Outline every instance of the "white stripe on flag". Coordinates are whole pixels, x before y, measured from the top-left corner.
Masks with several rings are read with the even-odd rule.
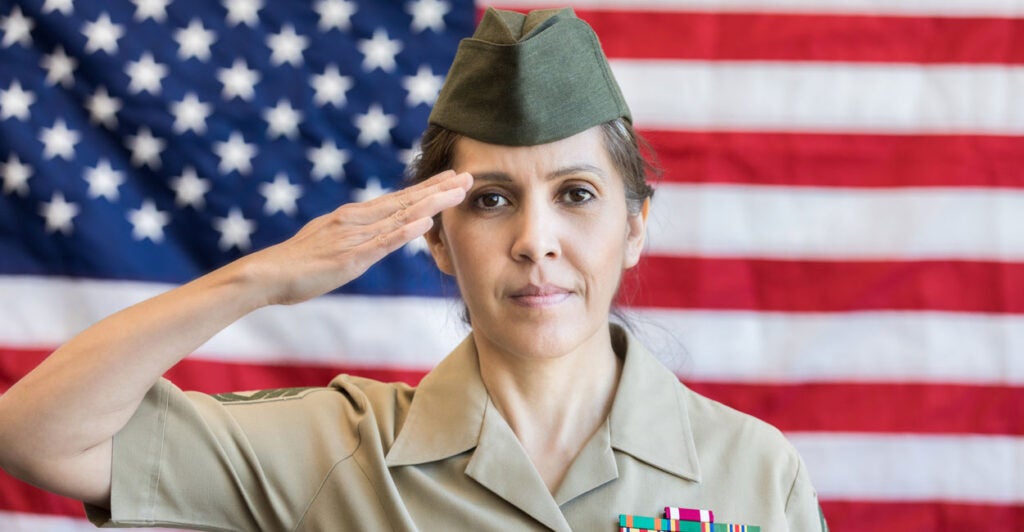
[[[629,312],[643,343],[683,378],[703,380],[795,382],[806,381],[853,381],[1024,384],[1024,365],[1018,362],[1024,347],[1024,316],[933,312],[864,312],[827,314],[636,309]],[[262,309],[223,331],[200,349],[194,357],[222,361],[263,363],[284,362],[430,370],[469,330],[457,319],[459,303],[435,298],[373,298],[326,296],[300,305]],[[169,285],[96,281],[45,280],[40,278],[0,276],[0,290],[6,303],[0,306],[0,346],[49,349],[65,342],[73,333],[124,307],[168,289]],[[54,309],[75,308],[65,319],[54,319]]]
[[[765,130],[862,133],[951,133],[1024,134],[1024,68],[986,65],[929,65],[810,62],[717,62],[620,59],[610,62],[632,111],[635,122],[639,128],[722,130]]]
[[[757,13],[769,12],[843,14],[950,16],[980,16],[1011,17],[1024,15],[1024,3],[1020,0],[637,0],[626,3],[621,0],[573,0],[570,5],[579,9],[682,11],[703,11]],[[541,7],[548,8],[554,5],[551,0],[515,0],[494,2],[498,6],[512,6],[516,9],[522,10]]]
[[[837,433],[787,433],[788,437],[803,457],[821,499],[927,501],[946,500],[1017,504],[1024,503],[1024,476],[1020,473],[1024,465],[1024,438],[1005,436],[964,436],[880,435]]]
[[[868,189],[667,184],[658,187],[652,204],[648,251],[653,254],[672,255],[699,255],[798,259],[811,258],[906,260],[911,259],[970,259],[1012,261],[1024,261],[1024,192],[1012,190],[952,188]]]
[[[195,357],[237,362],[341,364],[428,369],[441,360],[469,331],[458,318],[458,302],[438,298],[325,296],[298,305],[270,307],[258,310],[225,329],[200,348]],[[170,289],[173,285],[153,283],[60,279],[25,276],[0,276],[0,292],[3,303],[0,307],[0,346],[53,348],[88,326],[117,311]],[[58,308],[66,310],[58,319],[54,315]]]
[[[866,312],[826,314],[644,309],[631,313],[641,341],[671,369],[685,379],[708,381],[789,382],[817,381],[838,382],[907,382],[1024,384],[1024,365],[1019,362],[1024,346],[1024,316],[929,312]]]

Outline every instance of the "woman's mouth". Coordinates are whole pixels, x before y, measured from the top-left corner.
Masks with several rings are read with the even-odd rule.
[[[571,295],[571,291],[567,289],[553,285],[535,285],[531,284],[511,292],[510,297],[513,302],[524,307],[539,308],[554,306],[566,300]]]

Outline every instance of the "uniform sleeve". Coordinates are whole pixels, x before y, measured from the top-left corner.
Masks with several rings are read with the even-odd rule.
[[[359,404],[353,405],[352,397],[326,387],[295,393],[264,394],[260,400],[246,400],[245,396],[233,395],[227,403],[203,394],[185,393],[164,379],[151,389],[133,418],[113,439],[111,510],[86,506],[88,517],[97,526],[157,526],[212,530],[288,530],[294,527],[333,465],[348,458],[358,446]],[[317,437],[317,431],[331,430],[331,438]]]
[[[814,489],[807,473],[807,468],[800,458],[796,475],[786,503],[785,512],[789,530],[794,531],[818,531],[827,532],[828,529]]]

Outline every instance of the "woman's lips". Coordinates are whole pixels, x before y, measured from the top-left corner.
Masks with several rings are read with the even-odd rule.
[[[564,301],[571,295],[571,291],[567,289],[552,285],[530,285],[514,291],[510,294],[512,301],[519,305],[527,307],[536,308],[548,307],[556,305]]]

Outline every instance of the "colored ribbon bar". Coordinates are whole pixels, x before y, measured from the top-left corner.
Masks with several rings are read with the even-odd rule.
[[[701,532],[713,532],[712,523],[686,522],[683,523],[687,523],[686,527],[679,529],[688,531],[693,530]],[[620,527],[619,532],[659,532],[654,529],[631,527]],[[688,528],[692,525],[699,528]]]
[[[691,532],[760,532],[760,526],[723,523],[714,523],[694,521],[666,519],[646,516],[637,516],[626,514],[620,514],[619,518],[620,532],[633,532],[633,530],[650,531]]]
[[[714,522],[714,516],[713,511],[698,509],[694,509],[666,506],[664,512],[664,518],[674,520],[679,520],[705,522]]]

